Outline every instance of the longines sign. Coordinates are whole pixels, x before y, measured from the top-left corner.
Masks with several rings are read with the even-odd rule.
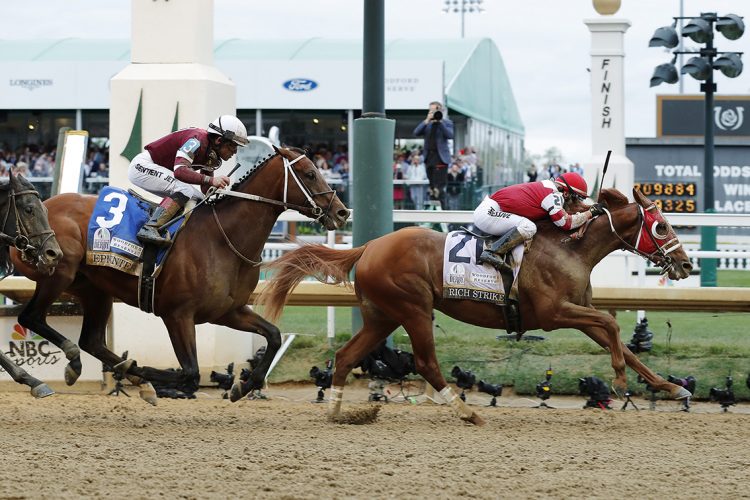
[[[20,87],[30,91],[32,91],[40,87],[52,86],[54,84],[54,80],[50,79],[10,79],[8,84],[12,87]]]
[[[705,132],[704,121],[704,112],[705,106],[704,95],[669,95],[657,96],[657,137],[682,136],[703,136]],[[715,136],[750,136],[750,96],[715,96],[712,114]]]

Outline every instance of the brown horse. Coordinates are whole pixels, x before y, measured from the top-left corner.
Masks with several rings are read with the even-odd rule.
[[[484,421],[457,397],[440,372],[435,352],[431,317],[433,307],[456,319],[482,327],[502,328],[506,326],[500,307],[487,303],[443,298],[443,256],[446,234],[418,228],[405,228],[350,250],[334,250],[321,246],[306,246],[288,253],[268,266],[276,272],[260,299],[266,306],[266,316],[273,319],[278,316],[289,293],[305,276],[312,275],[323,281],[328,275],[337,283],[349,283],[349,272],[356,263],[354,284],[363,319],[363,328],[336,353],[329,412],[330,419],[339,419],[343,388],[347,375],[357,363],[400,325],[404,327],[411,341],[418,373],[448,401],[461,418],[480,425]],[[629,203],[624,195],[614,190],[603,190],[599,199],[610,207],[606,217],[601,216],[591,222],[583,238],[564,245],[560,242],[564,235],[550,223],[543,221],[523,261],[518,279],[522,330],[572,328],[579,329],[611,353],[612,365],[616,375],[613,384],[616,391],[626,391],[626,363],[652,386],[677,398],[690,396],[683,388],[668,382],[647,368],[620,340],[619,327],[613,316],[592,308],[590,276],[593,267],[614,250],[624,248],[650,259],[659,265],[675,280],[687,277],[692,267],[674,232],[657,207],[639,192],[633,191],[636,203]]]
[[[154,313],[163,319],[181,367],[178,371],[141,367],[116,355],[105,346],[105,330],[114,298],[138,307],[138,278],[113,269],[86,265],[87,228],[97,197],[66,193],[46,201],[50,214],[50,223],[65,254],[53,275],[45,275],[28,266],[18,265],[24,274],[37,282],[35,294],[20,315],[19,322],[62,348],[69,361],[65,375],[70,386],[82,372],[78,348],[47,324],[46,313],[51,304],[65,291],[77,297],[83,309],[83,323],[79,342],[81,347],[110,367],[119,367],[133,383],[140,384],[149,381],[178,385],[186,392],[194,392],[198,388],[199,372],[196,349],[195,324],[209,323],[260,334],[268,340],[266,353],[247,382],[233,387],[232,400],[239,399],[253,389],[261,387],[270,364],[281,344],[280,330],[252,310],[247,301],[258,282],[262,249],[279,215],[289,207],[317,221],[330,230],[343,226],[350,213],[323,178],[313,163],[300,151],[281,149],[241,178],[219,201],[198,206],[176,238],[156,284]],[[154,404],[155,398],[150,384],[144,384],[141,396]]]
[[[62,252],[58,244],[54,233],[50,228],[47,217],[47,211],[33,185],[23,177],[11,174],[7,182],[0,183],[0,219],[3,223],[0,227],[0,280],[11,273],[14,267],[10,258],[9,247],[12,246],[20,252],[20,257],[42,275],[51,275],[62,256]],[[26,372],[0,351],[0,365],[16,382],[30,386],[32,395],[38,398],[48,396],[54,393],[47,385]]]

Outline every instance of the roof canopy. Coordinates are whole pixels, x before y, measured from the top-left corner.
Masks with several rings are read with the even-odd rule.
[[[443,90],[448,108],[475,119],[522,134],[524,129],[500,53],[491,38],[477,39],[387,40],[385,44],[385,62],[429,61],[443,64]],[[336,61],[361,63],[363,49],[361,40],[312,38],[295,40],[261,40],[235,39],[216,41],[214,51],[216,64],[222,68],[234,61],[280,62],[291,61]],[[0,63],[4,68],[15,63],[57,63],[65,61],[86,62],[105,62],[127,64],[130,59],[130,40],[68,38],[57,40],[0,40]],[[338,68],[334,63],[327,71],[336,72]]]

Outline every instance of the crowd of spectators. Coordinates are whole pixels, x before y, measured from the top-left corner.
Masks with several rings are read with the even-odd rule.
[[[557,163],[551,163],[547,165],[539,167],[532,163],[526,171],[526,178],[527,182],[532,182],[557,178],[562,174],[568,172],[574,172],[583,175],[583,169],[579,163],[572,163],[565,167]]]

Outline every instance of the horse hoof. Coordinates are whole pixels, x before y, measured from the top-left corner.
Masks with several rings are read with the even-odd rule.
[[[677,385],[676,390],[672,390],[670,394],[671,394],[672,398],[676,400],[679,400],[691,397],[692,396],[691,392],[686,389],[683,387],[678,386]]]
[[[477,426],[483,426],[487,423],[486,422],[483,418],[476,413],[472,413],[471,417],[469,417],[466,421],[473,424]]]
[[[229,398],[231,402],[236,402],[241,399],[242,399],[243,395],[242,393],[241,384],[239,383],[234,383],[230,389]]]
[[[618,399],[623,399],[627,396],[624,395],[628,392],[627,386],[624,386],[618,385],[617,381],[613,381],[611,388],[612,392],[616,397]]]
[[[55,394],[55,393],[46,383],[42,383],[31,389],[31,393],[34,397],[38,399],[46,397]]]
[[[80,371],[76,371],[69,363],[64,370],[64,377],[65,381],[68,386],[72,386],[76,382],[80,375]]]
[[[113,372],[123,377],[125,376],[128,370],[132,367],[136,360],[130,359],[126,359],[121,362],[116,364],[113,368]]]
[[[139,386],[139,395],[141,399],[154,406],[158,405],[157,404],[158,398],[155,390],[153,386],[149,381]]]

